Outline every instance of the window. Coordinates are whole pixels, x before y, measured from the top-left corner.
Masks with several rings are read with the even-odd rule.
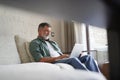
[[[98,62],[99,63],[103,63],[108,62],[108,47],[107,43],[108,45],[107,40],[107,30],[104,28],[97,27],[90,25],[88,25],[89,30],[88,28],[89,38],[90,51],[91,50],[96,50],[97,51],[96,54],[93,54],[96,59]]]
[[[97,62],[102,64],[103,63],[108,62],[108,54],[107,39],[107,30],[104,28],[102,28],[90,25],[87,25],[83,23],[81,23],[74,21],[75,38],[75,42],[78,43],[83,44],[84,46],[84,51],[90,52],[91,55],[95,57],[94,58],[98,61]]]

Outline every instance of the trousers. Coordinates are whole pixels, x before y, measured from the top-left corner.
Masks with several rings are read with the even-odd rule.
[[[98,65],[94,58],[90,55],[89,54],[81,57],[67,58],[56,61],[53,63],[64,63],[68,64],[72,66],[76,69],[88,70],[89,71],[100,72]]]

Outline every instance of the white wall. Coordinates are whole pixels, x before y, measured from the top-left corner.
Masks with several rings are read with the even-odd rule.
[[[6,44],[5,41],[6,43],[8,38],[5,38],[8,36],[12,38],[15,36],[13,35],[19,35],[29,41],[30,41],[35,38],[37,37],[37,31],[39,23],[43,22],[47,22],[51,24],[52,26],[52,30],[55,34],[55,36],[53,37],[51,37],[51,39],[56,41],[59,44],[60,48],[64,49],[62,47],[61,41],[62,43],[61,39],[62,35],[60,34],[62,33],[61,30],[61,20],[60,20],[53,18],[43,15],[34,13],[33,12],[29,12],[15,8],[10,7],[2,5],[0,5],[0,38],[2,43],[0,43],[1,44]],[[7,54],[5,53],[4,52],[4,50],[2,50],[2,53],[0,50],[0,56],[3,57],[6,56],[6,55],[9,56],[13,55],[15,53],[10,53],[10,50],[6,52],[11,54]],[[2,48],[2,45],[0,45],[0,49],[2,49],[4,48]],[[7,46],[5,47],[9,47],[11,46]],[[5,55],[3,56],[3,52],[4,54]],[[6,39],[6,41],[3,40]],[[14,58],[16,57],[15,55]]]
[[[60,37],[60,23],[59,20],[52,18],[50,18],[50,17],[38,14],[36,14],[34,13],[21,10],[9,7],[0,5],[0,36],[3,35],[1,36],[5,35],[3,36],[8,35],[15,35],[17,34],[24,37],[29,40],[30,40],[37,37],[37,30],[39,23],[43,22],[47,22],[51,24],[53,29],[52,29],[55,33],[56,34],[55,38],[52,38],[59,42],[60,40],[59,41]],[[59,37],[57,37],[58,35]]]

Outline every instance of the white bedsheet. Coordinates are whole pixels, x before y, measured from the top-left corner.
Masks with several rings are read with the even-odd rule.
[[[80,70],[76,70],[71,67],[67,65],[61,64],[60,63],[60,65],[58,64],[54,65],[56,64],[44,63],[26,63],[24,64],[7,65],[0,65],[0,80],[106,80],[104,76],[102,74],[94,73],[96,72],[91,72]],[[65,66],[67,67],[62,68],[61,67],[61,65],[62,65],[62,67]]]

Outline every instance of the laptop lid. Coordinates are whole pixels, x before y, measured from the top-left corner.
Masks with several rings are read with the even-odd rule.
[[[79,57],[79,56],[82,52],[84,48],[82,47],[84,47],[83,44],[75,43],[75,44],[70,55],[70,57]]]

